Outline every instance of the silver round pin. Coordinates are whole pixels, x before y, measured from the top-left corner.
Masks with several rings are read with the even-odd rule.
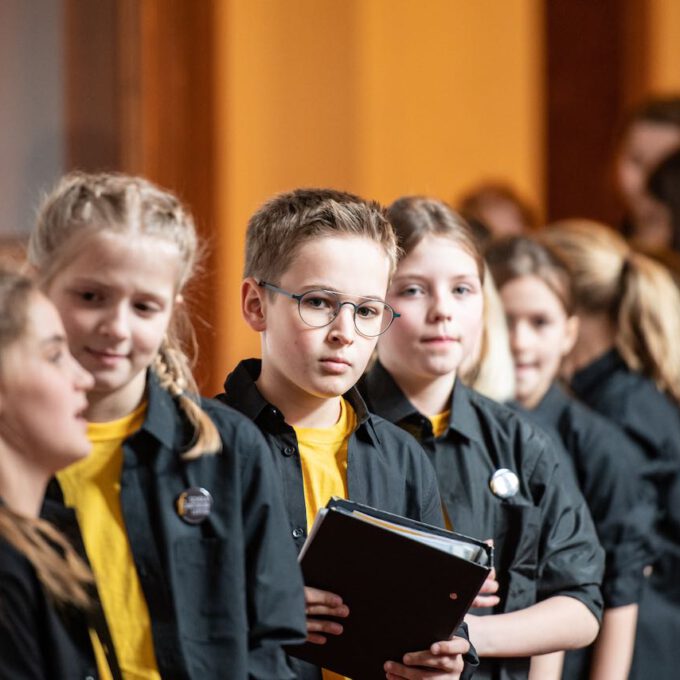
[[[181,493],[178,497],[176,503],[176,508],[181,519],[190,524],[198,524],[204,521],[210,514],[213,500],[211,494],[205,489],[201,487],[190,487]]]
[[[489,481],[489,486],[493,494],[500,498],[505,499],[512,497],[519,491],[519,480],[516,474],[512,471],[506,468],[502,468],[495,471],[492,475]]]

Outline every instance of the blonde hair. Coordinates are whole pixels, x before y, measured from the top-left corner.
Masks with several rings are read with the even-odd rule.
[[[565,220],[549,227],[544,236],[547,242],[567,264],[572,274],[572,288],[577,311],[594,314],[606,314],[611,320],[616,328],[615,346],[630,369],[644,374],[653,380],[659,388],[680,402],[680,295],[669,272],[660,264],[633,250],[619,234],[602,224],[585,220]]]
[[[509,333],[502,303],[492,275],[487,266],[482,286],[484,301],[484,320],[481,336],[475,353],[466,358],[460,370],[460,376],[463,382],[478,392],[498,402],[508,401],[515,396],[515,380],[514,363],[510,349]]]
[[[52,599],[59,604],[72,604],[85,609],[90,603],[89,588],[94,582],[89,569],[62,535],[46,521],[22,516],[15,513],[0,501],[0,536],[28,559],[35,570],[39,579]],[[28,319],[28,310],[32,297],[38,293],[33,281],[0,264],[0,359],[8,347],[21,340],[27,331]]]
[[[330,189],[300,189],[277,195],[265,203],[249,220],[246,237],[244,277],[253,277],[276,282],[288,268],[303,244],[317,238],[347,235],[367,238],[382,246],[390,263],[390,275],[396,267],[397,249],[395,237],[379,203],[365,200],[351,193]]]
[[[88,237],[103,233],[147,236],[164,239],[178,248],[180,268],[175,292],[180,293],[192,276],[197,258],[197,237],[193,218],[175,195],[142,178],[112,173],[90,174],[74,172],[62,178],[55,188],[44,200],[38,214],[37,225],[30,237],[28,247],[28,260],[38,270],[41,287],[47,288],[60,269],[77,254]],[[151,367],[163,388],[175,398],[193,427],[196,436],[182,457],[193,460],[204,453],[214,453],[221,450],[221,441],[215,425],[198,403],[197,390],[186,348],[195,349],[195,336],[183,305],[175,309],[159,351]]]

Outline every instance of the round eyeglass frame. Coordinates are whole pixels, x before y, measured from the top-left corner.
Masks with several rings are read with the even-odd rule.
[[[399,318],[401,314],[395,311],[393,307],[386,302],[382,300],[374,298],[364,298],[368,301],[379,302],[391,316],[387,325],[377,333],[371,334],[362,331],[357,324],[357,311],[362,305],[348,300],[342,301],[338,292],[325,289],[313,289],[300,294],[292,293],[264,280],[257,281],[258,286],[262,287],[290,298],[296,301],[300,318],[307,326],[314,328],[322,328],[331,324],[337,317],[344,305],[350,305],[353,309],[353,321],[356,332],[365,337],[378,337],[387,331],[391,326],[395,319]],[[337,306],[333,315],[327,322],[319,325],[309,323],[302,314],[301,303],[303,299],[313,293],[319,293],[321,292],[336,297],[338,301]]]

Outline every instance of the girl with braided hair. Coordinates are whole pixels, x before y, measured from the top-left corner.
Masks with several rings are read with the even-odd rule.
[[[141,178],[122,175],[73,173],[64,177],[43,203],[29,245],[29,260],[37,271],[42,288],[61,313],[72,354],[95,377],[86,414],[93,455],[60,473],[52,492],[76,510],[81,525],[85,549],[96,578],[123,674],[136,680],[164,678],[286,678],[290,675],[280,646],[305,639],[302,584],[285,523],[285,514],[269,450],[256,428],[245,417],[217,403],[199,398],[184,349],[191,335],[182,295],[196,262],[197,238],[192,217],[174,195]]]

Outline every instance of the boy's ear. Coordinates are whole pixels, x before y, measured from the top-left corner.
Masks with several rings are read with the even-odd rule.
[[[242,281],[241,290],[241,308],[243,317],[247,324],[256,332],[261,332],[266,330],[265,298],[266,293],[265,289],[258,285],[257,281],[252,277],[248,277]]]
[[[572,315],[567,319],[566,328],[566,332],[563,340],[562,355],[564,357],[568,355],[573,349],[577,341],[579,330],[579,319],[576,315]]]

